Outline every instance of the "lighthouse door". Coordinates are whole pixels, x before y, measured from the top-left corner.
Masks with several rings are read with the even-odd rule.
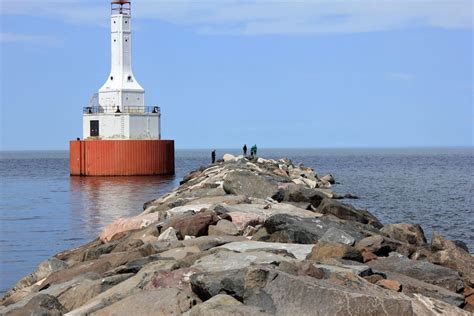
[[[91,120],[90,123],[90,137],[99,136],[99,120]]]

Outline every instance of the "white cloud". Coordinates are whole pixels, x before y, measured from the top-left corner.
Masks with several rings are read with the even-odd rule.
[[[136,0],[132,2],[133,15],[139,18],[156,19],[180,25],[190,26],[203,33],[216,34],[258,35],[271,34],[313,34],[370,32],[423,26],[450,29],[473,28],[473,2],[469,0],[305,0],[202,0],[198,1],[186,0]],[[2,14],[16,14],[56,18],[75,23],[104,24],[104,15],[108,14],[110,1],[104,0],[2,0]]]

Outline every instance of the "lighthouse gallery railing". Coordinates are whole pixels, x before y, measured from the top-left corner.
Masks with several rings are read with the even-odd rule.
[[[113,107],[93,106],[83,107],[83,114],[110,113],[148,113],[155,114],[153,113],[159,114],[161,109],[157,106],[131,106]]]

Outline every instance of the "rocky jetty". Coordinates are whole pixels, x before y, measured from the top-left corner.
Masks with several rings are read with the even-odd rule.
[[[226,154],[221,162],[190,172],[175,190],[155,200],[145,203],[143,213],[132,218],[120,219],[106,227],[96,240],[75,249],[64,251],[40,264],[36,271],[20,280],[1,300],[0,315],[148,315],[403,315],[470,315],[474,310],[474,260],[463,242],[446,240],[437,234],[429,243],[420,226],[402,223],[384,225],[371,213],[342,202],[342,197],[330,190],[335,181],[331,174],[320,177],[311,168],[294,164],[288,159],[272,160],[237,157]]]

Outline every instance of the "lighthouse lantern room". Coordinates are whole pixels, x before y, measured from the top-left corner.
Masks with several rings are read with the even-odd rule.
[[[83,140],[71,141],[71,175],[129,175],[174,173],[174,141],[161,141],[161,114],[159,106],[145,106],[145,91],[134,76],[132,69],[131,1],[112,1],[110,22],[111,28],[111,68],[110,73],[104,84],[83,109]],[[153,152],[157,154],[160,166],[153,167],[156,161],[143,162],[148,158],[143,157],[135,162],[128,161],[127,155],[137,155],[137,151],[145,154]],[[110,154],[114,160],[120,160],[120,165],[108,166],[104,168],[91,166],[100,164],[101,160],[107,159]],[[80,145],[80,153],[73,157],[73,149]],[[104,152],[101,147],[114,148],[115,152]],[[87,157],[84,152],[94,156],[95,158]],[[127,165],[128,170],[124,170],[123,164]],[[148,166],[145,169],[141,168],[144,164]],[[98,148],[92,150],[92,144]],[[132,144],[133,152],[129,152]]]

